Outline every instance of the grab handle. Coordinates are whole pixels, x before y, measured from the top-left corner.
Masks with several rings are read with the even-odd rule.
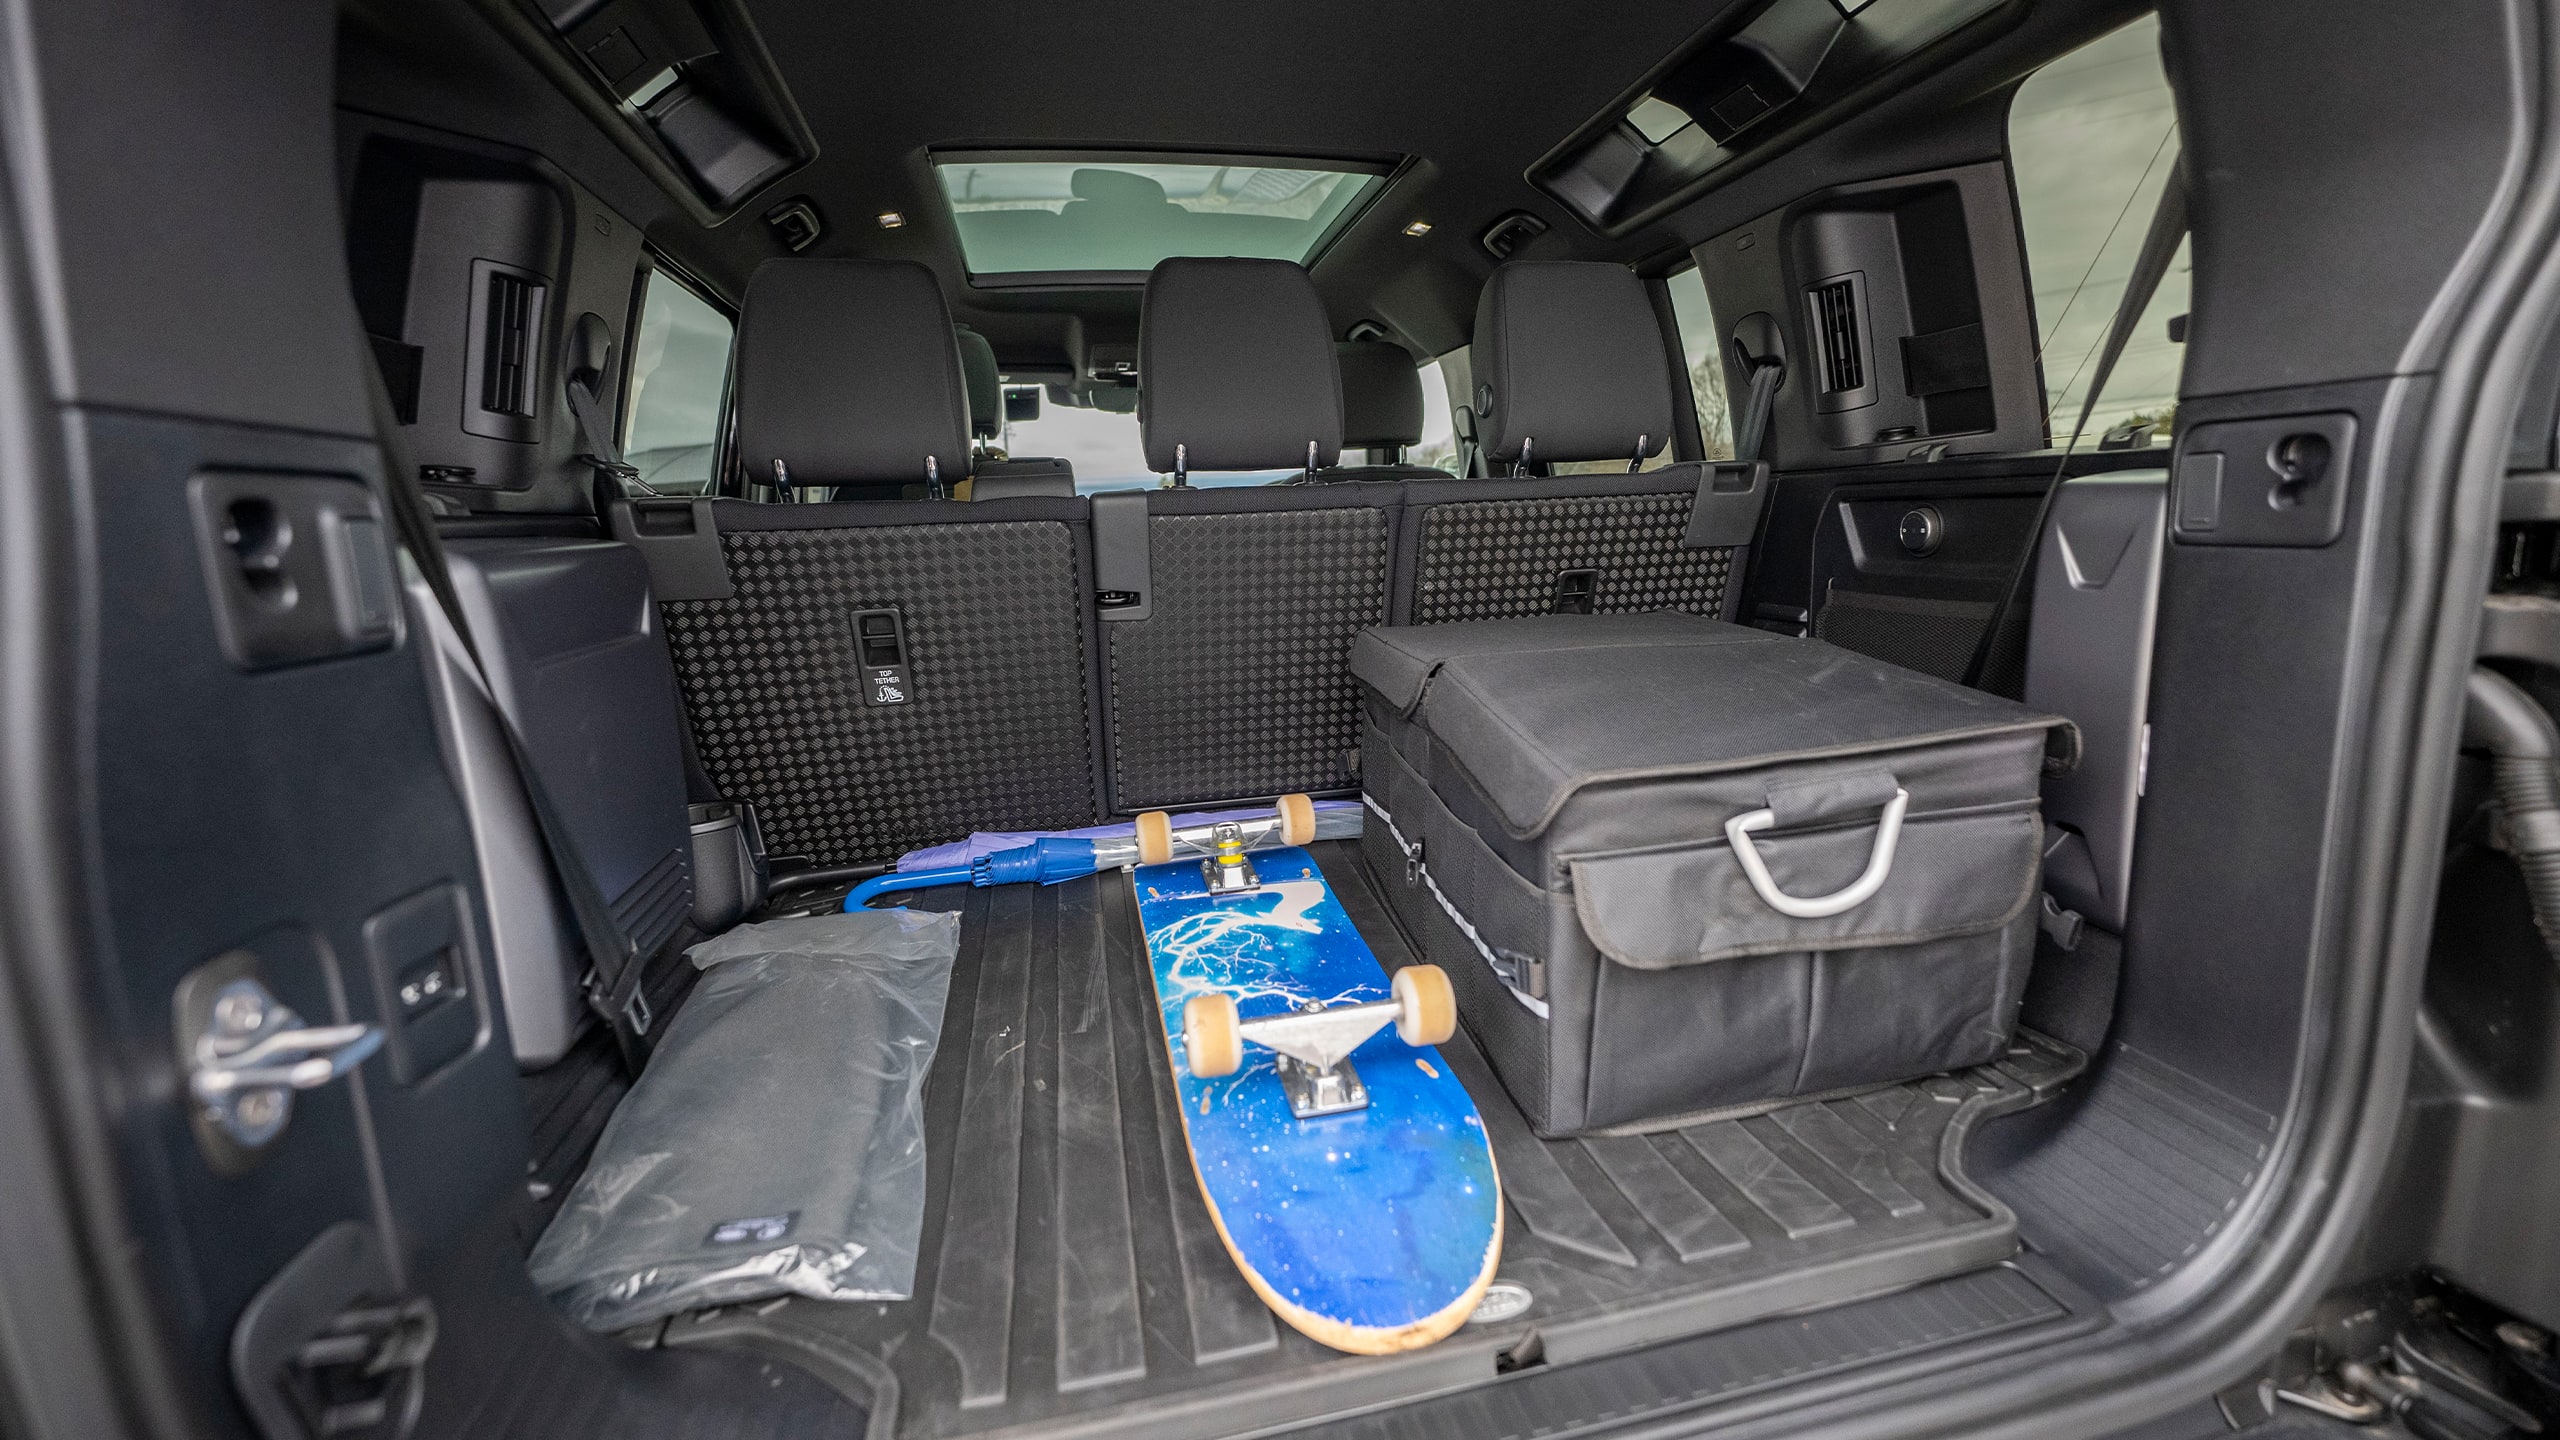
[[[1749,881],[1762,899],[1777,912],[1796,918],[1820,918],[1840,914],[1868,900],[1879,890],[1891,871],[1899,834],[1909,800],[1907,790],[1897,787],[1882,809],[1875,844],[1864,872],[1852,884],[1827,896],[1803,898],[1788,895],[1778,888],[1749,837],[1752,832],[1768,829],[1775,822],[1775,811],[1766,807],[1727,821],[1725,831]]]

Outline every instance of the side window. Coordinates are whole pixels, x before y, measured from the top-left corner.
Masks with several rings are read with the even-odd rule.
[[[1668,279],[1668,286],[1697,417],[1704,456],[1709,459],[1730,459],[1734,455],[1731,411],[1726,392],[1724,369],[1718,347],[1718,331],[1701,273],[1694,266]]]
[[[631,378],[624,412],[622,454],[652,489],[669,494],[704,494],[710,492],[734,328],[730,319],[664,271],[650,271],[632,351]]]
[[[1701,274],[1694,266],[1671,277],[1667,283],[1681,343],[1686,377],[1696,410],[1703,455],[1709,459],[1730,459],[1733,454],[1731,420],[1717,338],[1718,333]],[[1624,470],[1624,461],[1560,463],[1552,468],[1555,474],[1604,473]],[[1641,467],[1648,471],[1675,462],[1674,447],[1666,445]]]
[[[1436,359],[1421,367],[1420,376],[1424,401],[1423,427],[1418,442],[1405,448],[1405,463],[1438,468],[1457,474],[1459,459],[1446,376],[1442,362]]]
[[[2020,86],[2010,108],[2009,149],[2034,308],[2049,430],[2056,445],[2067,442],[2094,374],[2096,362],[2180,146],[2172,94],[2160,61],[2157,17],[2145,17],[2046,65]],[[2183,350],[2167,336],[2167,322],[2189,308],[2189,258],[2183,245],[2131,334],[2081,441],[2091,445],[2112,429],[2151,421],[2165,441],[2180,382]]]

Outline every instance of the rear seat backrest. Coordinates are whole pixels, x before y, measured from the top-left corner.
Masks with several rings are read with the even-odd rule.
[[[971,503],[923,501],[782,505],[694,501],[684,516],[666,506],[664,535],[619,515],[614,526],[652,556],[678,676],[705,770],[724,795],[755,802],[770,854],[828,865],[876,862],[977,829],[1066,828],[1094,823],[1099,803],[1093,696],[1090,547],[1081,500],[1029,498]],[[755,464],[774,456],[828,484],[922,477],[925,454],[966,462],[967,422],[958,351],[931,272],[902,262],[768,261],[748,291],[739,356],[740,446]],[[894,617],[903,673],[891,696],[879,693],[856,651],[859,618]],[[886,397],[901,397],[902,412],[881,413]]]
[[[1095,823],[1098,801],[1091,699],[1090,574],[1082,501],[1040,498],[965,503],[921,501],[777,506],[725,500],[711,507],[730,597],[666,602],[667,628],[703,765],[723,794],[755,802],[769,852],[834,865],[892,860],[905,850],[984,830],[1070,828]],[[857,655],[857,616],[893,613],[904,648],[901,698],[877,704]]]
[[[1418,482],[1408,487],[1399,550],[1398,623],[1432,623],[1575,610],[1609,613],[1668,609],[1725,619],[1739,593],[1740,550],[1757,515],[1764,473],[1749,467],[1688,462],[1636,474]],[[1482,440],[1489,463],[1633,460],[1661,451],[1674,421],[1671,372],[1657,319],[1639,279],[1621,266],[1582,262],[1522,262],[1495,271],[1479,301],[1474,339]]]
[[[1684,465],[1631,475],[1584,475],[1545,479],[1439,480],[1408,485],[1399,547],[1399,573],[1406,578],[1395,605],[1395,623],[1426,624],[1581,610],[1603,614],[1669,610],[1727,619],[1740,593],[1740,555],[1736,546],[1691,547],[1686,541],[1704,466]]]
[[[1387,618],[1395,485],[1162,489],[1099,497],[1094,524],[1106,561],[1134,569],[1130,603],[1101,610],[1108,662],[1114,807],[1124,810],[1303,791],[1346,791],[1356,786],[1357,692],[1348,672],[1349,646],[1359,629]],[[1312,442],[1321,466],[1339,451],[1342,401],[1322,305],[1303,269],[1282,261],[1189,259],[1160,264],[1149,284],[1141,336],[1142,417],[1151,463],[1170,469],[1179,443],[1189,470],[1300,467]]]

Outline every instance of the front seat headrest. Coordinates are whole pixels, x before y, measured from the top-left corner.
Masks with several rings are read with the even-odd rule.
[[[1266,259],[1179,257],[1161,261],[1149,276],[1143,300],[1139,346],[1139,413],[1148,465],[1159,474],[1176,471],[1293,469],[1334,465],[1343,444],[1342,396],[1334,349],[1323,304],[1305,270],[1293,262]]]
[[[1492,462],[1627,460],[1660,452],[1674,424],[1673,378],[1660,326],[1641,280],[1623,266],[1599,262],[1544,261],[1511,263],[1495,270],[1479,296],[1471,352],[1483,454]]]
[[[956,326],[968,402],[972,436],[991,440],[1002,433],[1002,403],[1000,370],[990,341],[982,334],[966,326]]]
[[[1381,340],[1342,341],[1335,346],[1343,396],[1344,426],[1343,445],[1353,449],[1374,449],[1407,446],[1419,442],[1424,421],[1424,397],[1419,370],[1411,353],[1397,343]]]
[[[751,478],[771,482],[780,459],[793,486],[938,480],[949,486],[971,473],[970,422],[958,343],[937,280],[927,267],[911,261],[779,258],[763,262],[749,282],[738,325],[735,410],[737,451]]]

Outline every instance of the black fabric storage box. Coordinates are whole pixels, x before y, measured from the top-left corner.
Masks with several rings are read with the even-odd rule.
[[[1365,702],[1361,774],[1372,816],[1363,842],[1406,926],[1453,979],[1464,1017],[1521,1107],[1544,1135],[1677,1122],[1879,1085],[1992,1060],[2008,1041],[2033,946],[2042,834],[2037,795],[2048,751],[2076,748],[2068,721],[1829,645],[1675,613],[1618,616],[1564,615],[1362,631],[1351,659]],[[1767,810],[1746,837],[1777,900],[1765,899],[1728,835],[1728,822]],[[1857,881],[1882,868],[1872,893],[1833,914],[1783,914],[1776,903],[1853,899]],[[1890,808],[1900,808],[1888,867],[1874,861]]]

